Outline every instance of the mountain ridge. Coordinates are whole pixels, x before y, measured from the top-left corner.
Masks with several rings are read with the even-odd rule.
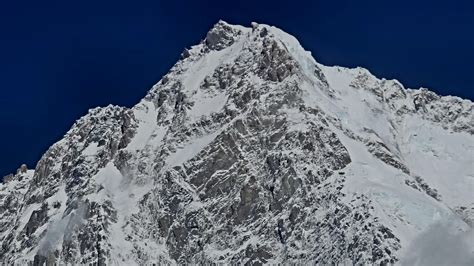
[[[1,260],[7,263],[50,262],[130,264],[151,263],[245,263],[252,264],[285,262],[354,263],[398,263],[414,238],[438,221],[452,216],[453,228],[472,232],[473,145],[474,123],[472,101],[450,96],[439,96],[430,91],[405,89],[397,80],[379,80],[364,68],[326,67],[316,62],[309,52],[303,49],[295,38],[274,27],[255,23],[249,29],[219,21],[200,44],[184,50],[181,58],[135,107],[129,108],[114,106],[96,108],[77,121],[63,138],[46,152],[34,171],[20,172],[0,187],[0,237],[2,241]]]

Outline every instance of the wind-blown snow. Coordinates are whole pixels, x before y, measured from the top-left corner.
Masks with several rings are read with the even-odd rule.
[[[134,181],[130,177],[124,176],[122,174],[111,162],[97,173],[97,175],[93,178],[97,184],[103,187],[97,194],[92,194],[88,196],[89,199],[99,202],[106,200],[110,200],[117,212],[117,222],[112,224],[110,229],[111,233],[112,257],[116,259],[112,262],[120,264],[125,263],[130,264],[136,264],[131,258],[124,257],[124,254],[129,254],[133,249],[133,245],[128,241],[126,241],[126,235],[125,228],[130,225],[126,222],[130,217],[138,208],[137,201],[151,189],[150,186],[134,184]]]

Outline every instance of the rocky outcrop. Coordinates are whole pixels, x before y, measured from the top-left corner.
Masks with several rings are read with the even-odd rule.
[[[207,34],[205,39],[205,43],[208,48],[212,50],[221,50],[233,44],[238,36],[241,32],[241,31],[232,27],[223,21],[219,21]]]

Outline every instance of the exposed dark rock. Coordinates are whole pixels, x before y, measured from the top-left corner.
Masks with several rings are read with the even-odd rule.
[[[48,209],[48,205],[46,203],[44,204],[43,204],[39,210],[37,210],[33,211],[25,227],[25,232],[26,236],[30,236],[35,232],[37,228],[44,224],[47,220],[48,218],[47,213]]]
[[[235,40],[235,36],[240,33],[238,30],[234,29],[229,25],[222,21],[220,21],[207,33],[205,41],[206,45],[212,50],[221,50],[233,44]]]

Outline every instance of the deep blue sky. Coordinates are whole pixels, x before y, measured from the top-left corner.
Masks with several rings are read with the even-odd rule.
[[[443,95],[449,94],[474,99],[474,5],[467,1],[406,0],[392,1],[240,1],[74,1],[0,1],[0,176],[15,170],[23,161],[33,167],[47,148],[61,137],[79,117],[92,107],[114,104],[131,106],[144,96],[146,92],[176,61],[183,48],[198,43],[212,25],[220,19],[249,26],[252,21],[275,25],[296,36],[307,50],[311,50],[318,61],[327,65],[364,66],[379,77],[396,78],[408,87],[426,86]]]

